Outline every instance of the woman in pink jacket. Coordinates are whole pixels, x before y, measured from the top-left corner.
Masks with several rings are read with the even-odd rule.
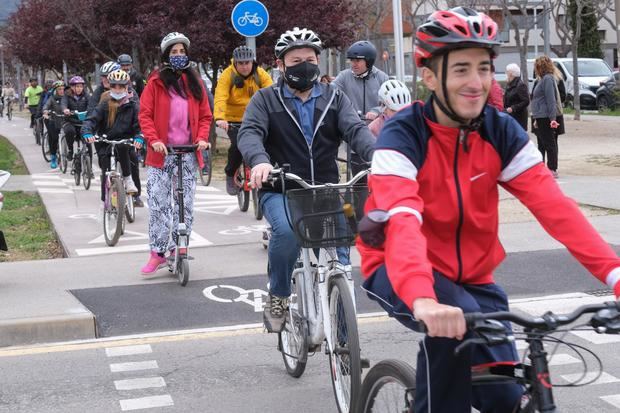
[[[197,72],[190,64],[188,55],[190,43],[189,39],[181,33],[173,32],[164,37],[161,43],[162,65],[160,69],[152,74],[141,96],[139,120],[147,145],[147,187],[149,211],[149,224],[150,254],[148,262],[141,270],[143,275],[150,275],[166,265],[165,253],[169,251],[173,255],[177,247],[174,237],[178,223],[178,208],[172,208],[170,200],[171,187],[176,171],[175,157],[167,153],[166,145],[184,145],[195,144],[198,148],[195,153],[185,154],[183,161],[185,222],[190,233],[193,220],[193,202],[195,190],[195,177],[197,168],[203,166],[202,150],[207,149],[209,133],[212,116],[205,90]],[[173,237],[169,240],[171,225]]]

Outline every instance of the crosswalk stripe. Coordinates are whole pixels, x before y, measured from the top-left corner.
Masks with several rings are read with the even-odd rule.
[[[110,347],[105,349],[107,357],[112,357],[132,355],[141,354],[152,353],[152,347],[147,344],[145,345],[122,346],[120,347]]]
[[[119,372],[137,371],[141,370],[158,369],[158,364],[156,360],[147,360],[149,361],[132,362],[118,363],[114,363],[110,364],[110,369],[112,373]]]
[[[114,381],[115,388],[118,390],[136,390],[141,389],[152,388],[165,387],[166,385],[165,380],[161,377],[148,377],[138,378],[119,380]]]
[[[60,181],[49,180],[47,181],[33,181],[33,184],[37,186],[66,186],[66,184],[64,182]]]
[[[620,409],[620,394],[616,394],[617,395],[601,396],[603,397],[599,397],[606,402]]]
[[[563,375],[560,377],[571,384],[577,380],[581,383],[587,383],[594,379],[598,374],[598,372],[587,372],[582,380],[578,380],[582,377],[582,373],[578,373]],[[590,384],[602,384],[620,382],[620,379],[605,372],[602,372],[600,377],[595,381]]]
[[[170,395],[161,395],[157,396],[153,396],[131,399],[120,400],[120,404],[122,411],[126,411],[144,409],[158,407],[174,406],[174,403]]]
[[[69,189],[51,188],[37,188],[38,193],[42,193],[69,194],[73,194],[73,191]]]

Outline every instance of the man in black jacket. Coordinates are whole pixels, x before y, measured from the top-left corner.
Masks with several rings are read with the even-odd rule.
[[[274,165],[290,164],[291,172],[312,183],[339,182],[339,173],[336,160],[340,143],[346,140],[365,161],[371,160],[375,139],[358,115],[346,95],[333,86],[319,82],[319,54],[322,48],[321,40],[311,30],[295,28],[282,34],[275,47],[278,67],[283,73],[277,84],[259,90],[252,98],[246,109],[238,138],[238,146],[244,158],[252,167],[251,178],[252,185],[261,189],[260,201],[265,217],[272,227],[272,236],[268,250],[270,287],[269,300],[264,312],[264,323],[269,332],[280,332],[284,325],[286,309],[291,289],[291,275],[300,247],[288,222],[281,188],[262,187]],[[339,250],[339,260],[344,264],[348,264],[348,249]]]

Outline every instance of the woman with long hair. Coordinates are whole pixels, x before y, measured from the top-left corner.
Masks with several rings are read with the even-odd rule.
[[[150,255],[147,264],[141,268],[142,275],[150,275],[166,265],[166,252],[175,253],[177,241],[175,237],[179,219],[178,207],[173,208],[170,201],[171,185],[177,173],[176,157],[167,153],[167,145],[186,145],[193,144],[197,146],[196,152],[183,155],[183,179],[185,223],[190,234],[193,220],[193,204],[197,167],[203,167],[202,151],[207,149],[212,115],[204,87],[199,75],[189,59],[190,40],[184,35],[174,31],[165,36],[160,44],[162,65],[152,73],[141,96],[139,121],[147,143],[147,191],[148,195]],[[171,229],[173,235],[171,241],[169,236]]]
[[[554,177],[558,177],[557,169],[558,167],[558,154],[557,129],[559,125],[557,118],[561,114],[558,109],[561,105],[555,76],[554,64],[548,56],[539,56],[534,63],[534,70],[537,81],[534,86],[532,93],[531,107],[533,122],[533,127],[537,137],[538,143],[538,147],[542,155]]]

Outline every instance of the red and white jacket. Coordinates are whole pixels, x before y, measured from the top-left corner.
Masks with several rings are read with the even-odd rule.
[[[372,287],[370,293],[380,298],[390,295],[411,309],[414,299],[421,297],[436,298],[433,287],[433,271],[437,271],[457,283],[470,284],[494,283],[493,272],[506,255],[498,237],[499,184],[523,203],[534,215],[550,235],[565,245],[573,256],[591,273],[614,290],[616,297],[620,296],[620,259],[582,214],[575,202],[564,195],[527,134],[513,118],[487,105],[481,128],[467,135],[454,128],[437,124],[431,103],[416,102],[397,113],[385,125],[377,142],[369,182],[370,195],[365,210],[380,209],[389,211],[391,216],[386,226],[386,241],[381,248],[372,248],[358,239],[357,243],[362,259],[362,273]],[[371,279],[381,265],[386,265],[387,282]]]

